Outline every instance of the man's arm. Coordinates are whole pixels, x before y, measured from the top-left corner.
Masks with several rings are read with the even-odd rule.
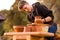
[[[34,21],[34,16],[33,18],[31,14],[28,14],[27,17],[28,21],[31,23],[35,22]]]
[[[43,23],[44,22],[48,22],[52,21],[52,18],[49,16],[43,19],[41,19]]]

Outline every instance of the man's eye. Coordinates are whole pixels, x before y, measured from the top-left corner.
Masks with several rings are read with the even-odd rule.
[[[28,8],[23,8],[26,9]]]

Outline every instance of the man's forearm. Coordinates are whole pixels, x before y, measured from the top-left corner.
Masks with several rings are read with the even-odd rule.
[[[49,16],[44,19],[46,23],[47,22],[52,21],[52,18]]]

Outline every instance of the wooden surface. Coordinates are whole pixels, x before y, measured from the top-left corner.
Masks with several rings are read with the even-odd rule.
[[[9,36],[13,36],[13,40],[45,40],[44,37],[54,36],[54,34],[53,33],[43,32],[7,32],[9,33],[4,33],[4,35]],[[40,37],[41,37],[41,38],[40,39]]]
[[[8,32],[3,34],[6,36],[13,36],[13,40],[45,40],[44,36],[45,37],[50,37],[55,35],[53,33],[49,33],[47,32],[48,30],[47,26],[48,28],[48,26],[44,24],[40,24],[36,25],[37,24],[29,25],[31,24],[27,25],[28,26],[24,28],[24,32]],[[43,29],[42,30],[42,28],[43,28]],[[26,32],[26,30],[27,30],[27,31]]]
[[[15,35],[19,35],[23,34],[28,35],[32,35],[43,36],[54,36],[54,34],[53,33],[43,32],[8,32],[3,34],[8,36],[11,35],[11,36]]]
[[[26,26],[28,27],[24,27],[24,31],[22,32],[17,31],[13,32],[8,32],[3,34],[6,36],[13,36],[13,40],[45,40],[44,36],[45,37],[50,37],[55,35],[52,33],[48,33],[48,25],[44,24],[37,24],[39,25],[35,24],[30,24],[28,25]],[[19,28],[19,30],[20,30],[20,29]]]
[[[31,24],[27,24],[26,30],[24,31],[29,32],[48,32],[49,25],[47,24],[37,24],[33,23]]]

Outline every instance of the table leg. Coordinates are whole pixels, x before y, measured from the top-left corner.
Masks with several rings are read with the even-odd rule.
[[[31,40],[31,35],[27,35],[27,36],[26,40]]]
[[[46,38],[42,37],[38,40],[46,40],[44,39]]]
[[[16,36],[13,36],[13,40],[16,40]]]

